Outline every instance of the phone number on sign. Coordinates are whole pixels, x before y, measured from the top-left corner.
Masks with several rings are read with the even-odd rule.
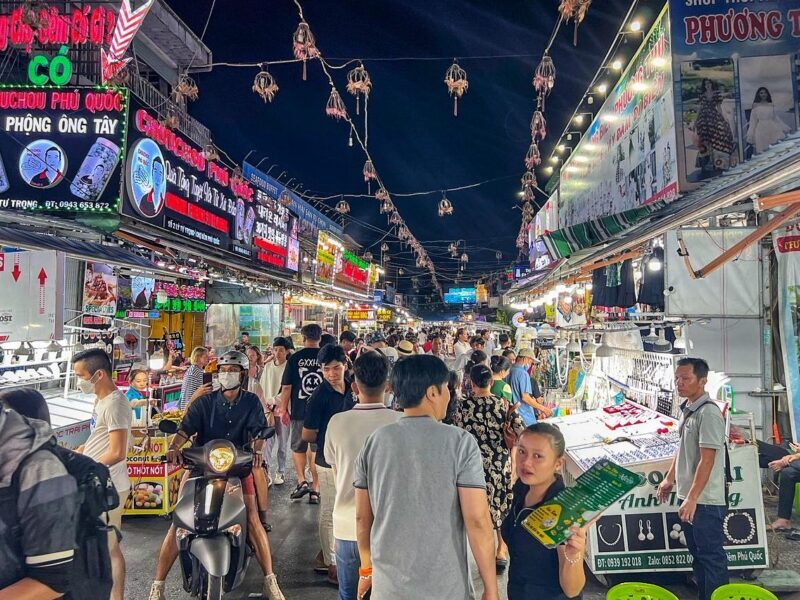
[[[613,557],[598,557],[595,559],[596,569],[609,569],[632,568],[637,568],[642,567],[642,557],[638,556],[626,556],[617,558]]]
[[[46,210],[88,210],[111,211],[112,207],[110,203],[106,202],[89,202],[67,201],[46,201],[42,203],[42,207]]]

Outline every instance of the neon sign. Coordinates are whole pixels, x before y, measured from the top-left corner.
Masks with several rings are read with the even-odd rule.
[[[0,51],[5,51],[10,47],[21,47],[30,52],[34,42],[42,46],[55,45],[82,46],[86,45],[99,46],[110,44],[116,21],[115,11],[102,6],[77,8],[65,10],[57,6],[34,8],[19,6],[9,14],[0,15]],[[34,17],[41,25],[35,30],[24,21],[31,16],[27,11],[31,11]]]

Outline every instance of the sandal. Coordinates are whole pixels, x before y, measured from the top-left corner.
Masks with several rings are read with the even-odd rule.
[[[793,527],[774,527],[770,525],[769,524],[766,528],[768,532],[779,533],[790,533],[795,530],[794,529]]]
[[[784,536],[786,540],[795,541],[800,541],[800,529],[793,529],[792,531]]]
[[[295,489],[290,495],[290,499],[295,500],[300,499],[311,491],[307,481],[303,481],[299,482]]]
[[[309,492],[309,504],[319,504],[320,500],[320,493],[313,490]]]

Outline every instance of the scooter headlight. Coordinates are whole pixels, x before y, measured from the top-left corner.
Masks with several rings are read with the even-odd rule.
[[[210,469],[217,473],[222,474],[228,471],[234,463],[236,456],[235,448],[232,444],[222,443],[212,447],[208,453],[208,465]]]

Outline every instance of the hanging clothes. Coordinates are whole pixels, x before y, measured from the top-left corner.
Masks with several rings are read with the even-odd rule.
[[[648,268],[645,261],[642,261],[642,276],[638,299],[638,303],[648,305],[654,310],[663,311],[665,307],[664,285],[664,249],[660,247],[654,247],[651,252],[651,256],[650,260],[655,260],[660,261],[662,268],[654,271]]]

